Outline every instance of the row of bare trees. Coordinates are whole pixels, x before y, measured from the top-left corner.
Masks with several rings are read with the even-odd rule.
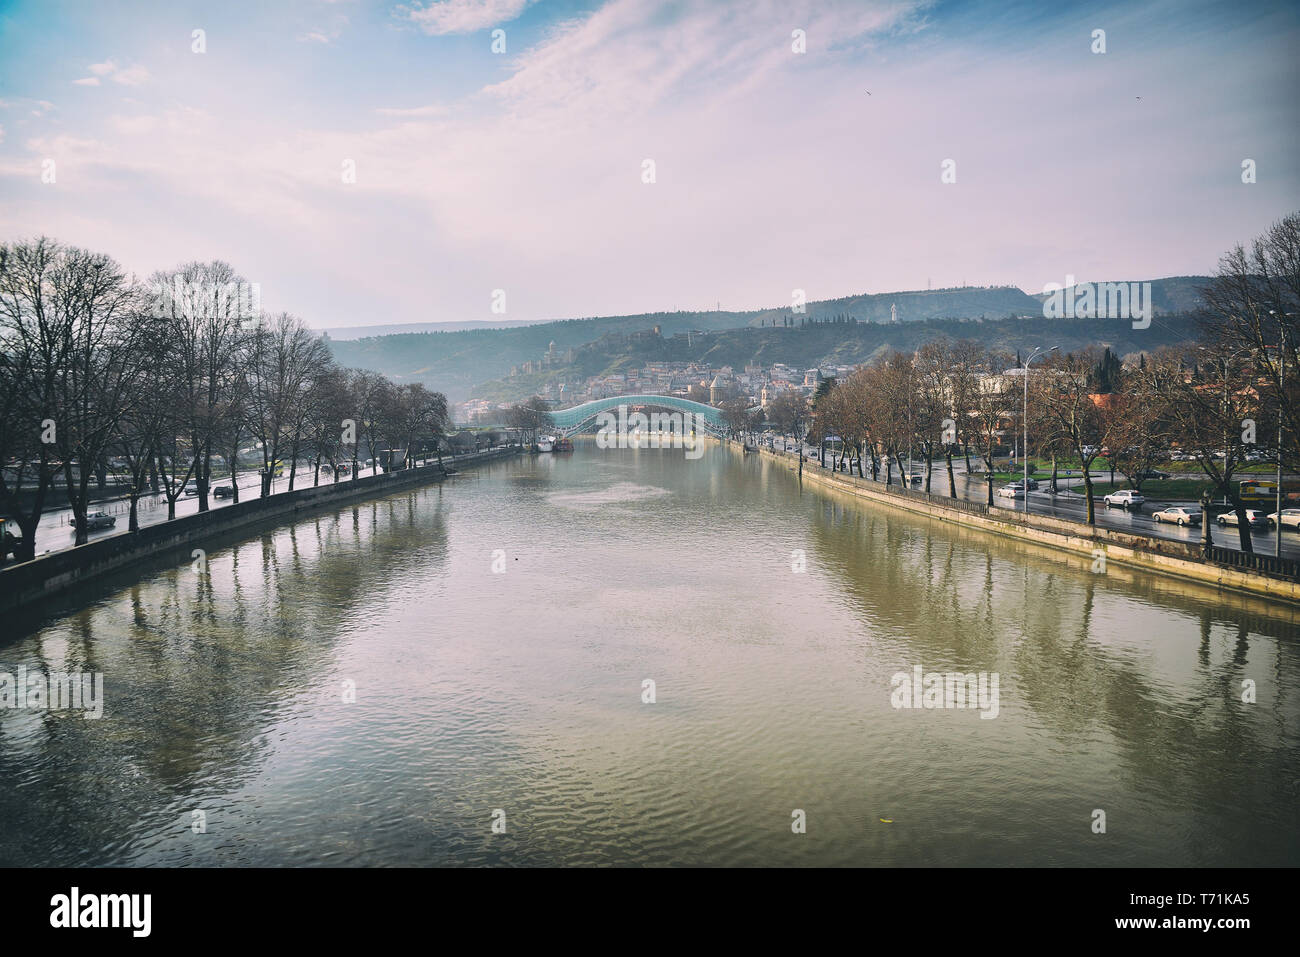
[[[1052,461],[1052,490],[1056,489],[1058,457],[1080,464],[1089,524],[1095,523],[1094,472],[1101,455],[1138,490],[1151,471],[1177,450],[1197,463],[1214,492],[1236,510],[1241,549],[1252,550],[1238,483],[1247,462],[1272,461],[1291,474],[1300,469],[1300,213],[1282,219],[1247,248],[1239,246],[1223,257],[1218,273],[1203,292],[1207,307],[1201,316],[1201,343],[1139,354],[1123,364],[1106,349],[1092,348],[1069,354],[1049,354],[1026,372],[1012,356],[971,341],[926,343],[913,354],[889,353],[815,397],[810,435],[816,440],[838,436],[835,468],[854,452],[859,473],[892,482],[893,467],[906,452],[918,451],[925,461],[924,490],[930,492],[934,462],[941,457],[946,467],[949,496],[956,497],[953,457],[964,456],[969,475],[973,452],[991,476],[995,457],[1014,448],[1027,424],[1031,451]],[[993,482],[985,490],[992,505]]]
[[[385,447],[413,451],[423,443],[433,445],[449,426],[446,399],[419,384],[397,385],[376,372],[339,368],[324,339],[293,315],[249,313],[249,298],[224,294],[248,286],[226,262],[190,263],[137,282],[109,257],[42,238],[0,245],[0,511],[22,530],[14,553],[20,561],[34,557],[36,528],[63,488],[74,518],[77,544],[85,543],[90,500],[112,472],[130,500],[130,529],[138,529],[137,501],[148,492],[166,495],[169,520],[188,484],[197,489],[200,511],[206,511],[215,482],[228,479],[233,498],[238,502],[240,469],[260,472],[260,495],[269,495],[282,460],[288,461],[289,489],[297,483],[299,462],[310,462],[316,485],[326,464],[337,482],[346,462],[355,480],[362,444],[372,460]],[[169,296],[168,290],[189,290],[189,296]]]
[[[1094,481],[1101,456],[1139,491],[1150,473],[1177,449],[1195,459],[1216,494],[1237,508],[1242,550],[1251,550],[1237,485],[1243,465],[1252,460],[1275,461],[1280,449],[1284,471],[1300,469],[1300,445],[1283,418],[1281,446],[1276,438],[1280,406],[1268,380],[1243,356],[1234,361],[1197,351],[1164,348],[1102,376],[1111,363],[1106,350],[1090,349],[1062,356],[1052,355],[1029,371],[1027,411],[1030,453],[1051,461],[1053,491],[1057,483],[1058,459],[1078,464],[1082,474],[1089,523],[1095,523]],[[964,456],[967,474],[973,473],[972,455],[991,476],[996,458],[1017,448],[1025,422],[1024,369],[1014,367],[1014,358],[971,342],[934,341],[910,355],[892,353],[854,372],[814,402],[811,434],[814,440],[837,437],[833,468],[855,460],[859,474],[891,484],[909,449],[925,461],[924,491],[931,492],[935,464],[942,461],[949,497],[957,497],[953,457]],[[987,504],[992,504],[993,482],[986,484]]]

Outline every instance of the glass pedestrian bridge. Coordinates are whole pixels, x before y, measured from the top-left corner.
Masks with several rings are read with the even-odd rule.
[[[603,412],[612,412],[616,417],[620,406],[627,406],[629,415],[637,410],[648,415],[650,409],[665,410],[671,413],[691,413],[691,424],[715,434],[722,434],[725,430],[721,409],[677,396],[665,395],[622,395],[591,401],[577,406],[550,412],[556,431],[567,436],[574,435]]]

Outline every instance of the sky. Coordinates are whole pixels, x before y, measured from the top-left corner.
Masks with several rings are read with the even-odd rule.
[[[749,309],[788,305],[796,288],[812,300],[895,290],[1009,284],[1036,293],[1050,282],[1132,280],[1213,272],[1221,255],[1300,205],[1300,4],[1239,2],[1068,3],[895,0],[520,0],[197,2],[0,0],[0,242],[42,235],[109,254],[140,277],[192,260],[224,259],[260,288],[264,308],[294,312],[316,328],[408,322],[565,318],[684,309]],[[1243,183],[1243,161],[1254,160],[1255,183]]]

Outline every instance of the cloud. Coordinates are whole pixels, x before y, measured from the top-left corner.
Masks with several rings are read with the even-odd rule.
[[[298,37],[298,42],[313,43],[328,45],[341,36],[344,28],[349,24],[349,16],[342,14],[337,14],[330,18],[331,26],[320,26]]]
[[[100,77],[109,78],[119,85],[130,86],[139,86],[149,81],[151,76],[146,68],[138,64],[134,64],[124,69],[119,68],[118,64],[111,58],[103,62],[90,64],[87,68],[92,75],[73,81],[75,85],[89,86],[93,87],[101,85]]]
[[[132,86],[139,86],[149,81],[150,73],[144,66],[134,65],[126,69],[116,72],[112,76],[113,81],[121,85]]]
[[[1203,145],[1219,131],[1254,155],[1282,155],[1295,127],[1293,104],[1251,106],[1250,89],[1282,89],[1258,64],[1285,62],[1275,49],[1220,72],[1182,73],[1179,64],[1228,56],[1200,35],[1160,34],[1138,58],[1094,57],[1065,27],[978,31],[978,11],[956,22],[925,0],[607,0],[591,12],[559,15],[504,57],[485,56],[416,78],[393,46],[365,47],[376,32],[393,38],[392,22],[358,24],[356,51],[374,69],[370,81],[317,93],[299,84],[300,72],[250,56],[218,87],[200,85],[193,67],[163,76],[114,112],[79,102],[77,117],[54,114],[96,141],[29,141],[25,98],[0,156],[15,160],[12,175],[30,179],[33,158],[58,157],[60,191],[26,201],[8,218],[106,250],[144,268],[167,265],[178,249],[228,257],[276,285],[278,302],[325,326],[362,314],[397,320],[485,318],[488,290],[509,288],[512,319],[710,306],[767,306],[805,288],[810,298],[1001,279],[1035,290],[1064,275],[1173,275],[1211,267],[1226,240],[1253,235],[1252,212],[1280,193],[1295,195],[1296,175],[1242,189],[1237,164],[1206,155]],[[1109,144],[1134,144],[1097,165],[1094,152],[1054,148],[1091,129]],[[435,29],[454,27],[452,12],[492,8],[492,4],[443,4]],[[273,105],[297,96],[332,107],[285,114]],[[958,184],[941,186],[939,163],[950,156],[959,164]],[[424,56],[433,44],[408,32],[398,46]],[[1255,26],[1231,45],[1233,53],[1271,35]],[[290,43],[289,59],[315,60],[320,48]],[[329,37],[328,15],[296,26]],[[806,30],[807,54],[791,51],[791,30]],[[118,80],[125,59],[86,79]],[[356,160],[357,182],[341,182],[340,162]],[[645,158],[657,162],[657,183],[640,181]],[[176,204],[203,211],[177,226]],[[1204,115],[1190,116],[1178,105],[1196,99]],[[1246,208],[1239,196],[1259,190],[1259,206]],[[1130,33],[1162,20],[1145,12]],[[348,236],[338,245],[310,241],[319,236]]]
[[[379,108],[375,111],[380,115],[398,117],[408,117],[412,118],[442,116],[447,115],[450,111],[447,106],[439,104],[431,104],[423,106],[410,108]]]
[[[428,35],[439,35],[471,33],[513,20],[519,16],[531,0],[435,0],[427,5],[410,7],[400,6],[394,10],[395,15],[412,22]]]

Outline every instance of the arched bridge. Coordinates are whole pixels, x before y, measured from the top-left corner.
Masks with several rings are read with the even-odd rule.
[[[629,415],[635,406],[637,411],[651,407],[668,410],[674,413],[691,413],[691,421],[696,427],[715,434],[722,434],[725,430],[721,409],[677,396],[665,395],[622,395],[591,401],[577,406],[550,412],[556,431],[567,436],[572,436],[603,412],[611,412],[617,415],[620,406],[629,406]]]

